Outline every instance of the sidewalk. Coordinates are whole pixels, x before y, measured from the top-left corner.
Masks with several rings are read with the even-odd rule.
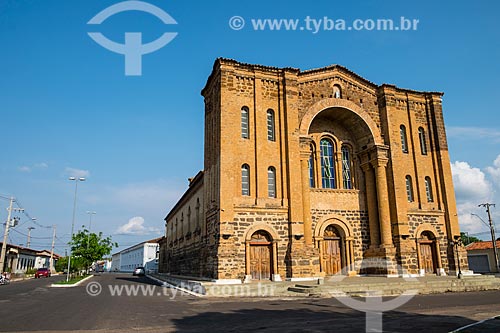
[[[281,282],[261,281],[244,284],[223,285],[212,282],[190,279],[162,274],[154,274],[151,276],[175,286],[195,292],[201,296],[214,297],[304,297],[331,297],[343,295],[354,296],[368,296],[372,295],[395,296],[411,291],[412,293],[421,294],[493,290],[500,290],[500,278],[493,275],[482,275],[466,276],[461,279],[453,276],[431,276],[412,278],[394,278],[366,276],[348,277],[343,276],[311,281],[297,282],[285,281]]]

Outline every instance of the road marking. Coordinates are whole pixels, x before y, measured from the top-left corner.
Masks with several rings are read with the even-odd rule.
[[[500,316],[496,316],[483,320],[479,321],[475,323],[470,324],[459,328],[455,330],[448,332],[450,333],[454,333],[459,332],[466,329],[474,326],[479,325],[486,322],[490,320],[494,320],[495,319],[500,318]]]

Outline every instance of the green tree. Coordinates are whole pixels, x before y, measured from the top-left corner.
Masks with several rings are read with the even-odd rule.
[[[112,249],[119,246],[116,242],[113,242],[110,236],[104,238],[101,232],[97,233],[90,233],[86,228],[73,235],[72,242],[71,241],[72,258],[71,262],[81,263],[82,267],[74,267],[77,268],[89,268],[94,261],[100,260],[111,253]],[[71,265],[71,270],[73,270],[73,265]]]
[[[464,246],[472,243],[482,241],[476,237],[472,236],[468,236],[465,232],[461,232],[460,234],[462,242]]]
[[[71,272],[78,271],[86,268],[86,267],[82,259],[83,258],[76,257],[72,257],[71,262],[71,266],[70,268]],[[67,270],[68,264],[68,257],[66,256],[67,257],[62,257],[57,260],[55,266],[55,270],[58,272],[63,272]]]

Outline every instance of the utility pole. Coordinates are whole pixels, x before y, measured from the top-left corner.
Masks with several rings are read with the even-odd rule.
[[[31,232],[31,230],[36,229],[33,227],[28,227],[27,245],[27,248],[30,248]]]
[[[9,203],[7,222],[6,220],[4,235],[1,252],[0,259],[0,273],[3,273],[4,271],[5,262],[7,246],[7,242],[10,224],[11,222],[11,215],[13,207],[13,203],[15,199],[12,196],[10,199],[10,205]]]
[[[52,273],[54,270],[53,260],[54,252],[55,241],[56,231],[56,225],[53,225],[53,235],[52,242],[51,253],[49,265],[50,265],[50,272]]]
[[[500,272],[500,269],[498,257],[498,251],[496,245],[496,239],[494,225],[492,221],[490,210],[490,206],[495,207],[495,204],[487,203],[483,203],[485,204],[479,204],[478,207],[485,207],[488,215],[489,224],[492,240],[495,262],[495,266],[497,270],[497,272]]]

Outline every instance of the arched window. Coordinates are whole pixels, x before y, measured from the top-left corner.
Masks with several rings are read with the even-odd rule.
[[[429,202],[433,202],[433,195],[432,190],[431,181],[430,177],[425,177],[425,185],[427,200]]]
[[[406,129],[404,125],[401,125],[400,128],[401,144],[403,153],[408,153],[408,147],[407,140]]]
[[[406,178],[406,186],[407,196],[408,202],[413,202],[414,200],[413,193],[413,189],[411,176],[407,175]]]
[[[250,169],[248,165],[247,164],[243,164],[241,168],[241,183],[242,195],[247,196],[251,195],[250,194],[250,185],[249,180],[250,182],[250,176],[249,171]]]
[[[418,130],[419,134],[419,140],[420,142],[421,152],[424,155],[428,154],[427,153],[427,149],[426,142],[425,131],[421,126]]]
[[[241,110],[241,137],[247,139],[249,138],[249,111],[248,107],[244,106]]]
[[[308,162],[309,175],[309,179],[310,187],[313,188],[315,187],[315,162],[314,164],[315,158],[315,152],[314,147],[312,144],[310,147],[310,156]]]
[[[268,168],[268,196],[271,198],[276,198],[276,173],[275,168],[271,166],[271,167]]]
[[[191,229],[191,208],[189,205],[187,215],[187,233],[190,233]]]
[[[275,141],[275,128],[274,111],[271,109],[270,108],[267,112],[267,139],[270,141]]]
[[[342,98],[341,90],[340,86],[336,85],[334,85],[333,88],[333,94],[334,98]]]
[[[322,188],[336,188],[335,181],[335,168],[333,154],[333,143],[328,139],[321,139],[320,143],[321,155],[322,184]]]
[[[343,188],[346,189],[353,189],[352,179],[351,174],[351,160],[350,151],[348,147],[344,145],[341,150],[342,154],[342,164],[343,184]]]

